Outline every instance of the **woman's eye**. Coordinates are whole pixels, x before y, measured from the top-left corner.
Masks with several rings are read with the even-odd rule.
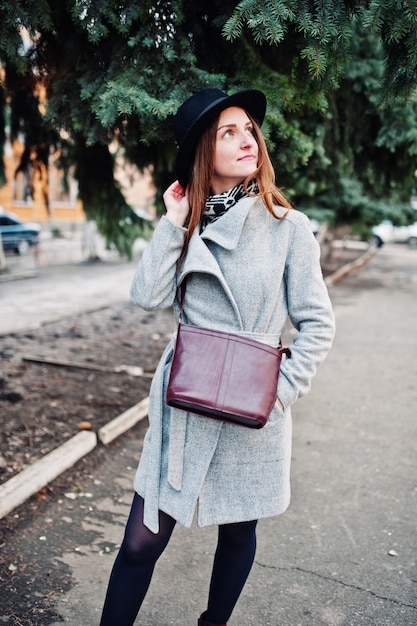
[[[226,138],[230,137],[232,135],[232,131],[231,130],[227,130],[225,131],[223,136]]]

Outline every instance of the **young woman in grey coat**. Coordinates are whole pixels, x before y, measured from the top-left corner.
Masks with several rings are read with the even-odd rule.
[[[192,96],[179,109],[174,122],[178,145],[177,180],[165,192],[166,215],[162,217],[136,271],[131,290],[132,300],[146,310],[174,306],[176,316],[179,312],[179,287],[187,277],[183,322],[240,334],[277,347],[289,317],[296,331],[291,357],[282,363],[275,406],[265,427],[257,430],[206,418],[166,406],[165,396],[175,336],[163,353],[151,386],[148,430],[135,480],[135,494],[124,538],[111,575],[100,626],[132,626],[147,591],[156,562],[166,546],[177,521],[189,528],[196,513],[198,526],[218,524],[219,530],[207,607],[198,620],[199,626],[226,625],[250,572],[255,553],[257,519],[284,513],[290,501],[291,405],[309,390],[313,375],[331,347],[334,331],[334,317],[321,271],[318,246],[305,215],[293,209],[275,185],[273,169],[260,128],[266,109],[265,95],[252,89],[229,96],[218,89],[203,89]]]

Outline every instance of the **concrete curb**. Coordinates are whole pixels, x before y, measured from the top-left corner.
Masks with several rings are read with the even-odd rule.
[[[94,432],[85,430],[78,433],[63,444],[14,476],[0,487],[0,519],[1,519],[58,476],[95,448],[99,439],[103,444],[107,444],[132,427],[138,422],[148,415],[149,397],[146,398],[112,420],[98,431],[98,435]]]
[[[35,269],[31,270],[27,270],[14,273],[6,273],[8,272],[2,273],[0,271],[0,283],[27,279],[36,277],[39,273],[39,271]]]
[[[10,479],[4,484],[0,486],[0,519],[24,502],[28,498],[71,466],[82,457],[97,446],[97,434],[90,431],[81,431],[69,440]]]
[[[369,262],[378,249],[375,245],[370,245],[367,249],[363,254],[353,261],[344,265],[330,275],[325,279],[325,283],[327,287],[331,287],[341,280],[350,273],[359,269]]]
[[[99,439],[103,444],[107,444],[132,427],[138,422],[148,415],[149,397],[143,398],[143,400],[115,418],[99,429],[98,434]]]

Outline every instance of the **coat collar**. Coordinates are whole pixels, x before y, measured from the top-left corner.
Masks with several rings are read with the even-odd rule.
[[[250,209],[258,198],[251,196],[247,196],[240,200],[223,215],[218,219],[208,225],[200,236],[202,240],[210,240],[227,250],[231,250],[237,247],[243,227]]]
[[[202,272],[215,274],[221,281],[223,276],[216,260],[205,241],[211,241],[227,250],[232,250],[236,248],[240,239],[243,227],[250,209],[256,200],[256,198],[250,197],[245,197],[225,213],[222,217],[208,225],[201,235],[197,230],[193,234],[190,240],[186,257],[182,266],[180,274],[179,282],[181,282],[184,276],[191,272]]]

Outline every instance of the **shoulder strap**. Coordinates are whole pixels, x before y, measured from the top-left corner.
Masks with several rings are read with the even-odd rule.
[[[185,277],[181,285],[180,290],[180,301],[179,322],[182,320],[183,307],[185,298],[186,286],[187,277]]]

